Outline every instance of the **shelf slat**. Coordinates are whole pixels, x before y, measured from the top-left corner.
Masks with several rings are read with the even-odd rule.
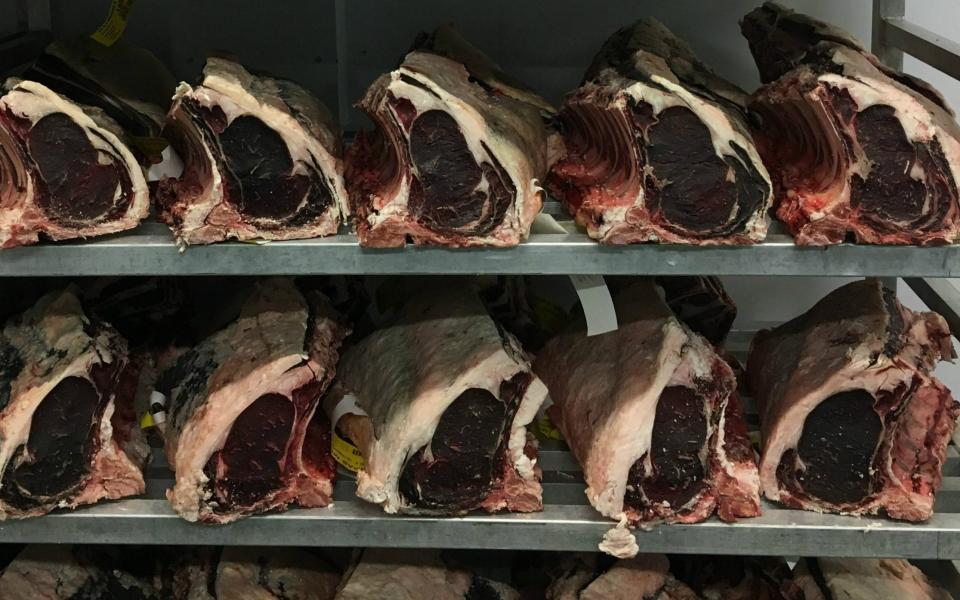
[[[283,513],[251,517],[222,527],[189,523],[175,515],[163,495],[173,481],[160,453],[147,471],[148,485],[146,496],[26,520],[0,522],[0,543],[89,543],[155,545],[241,545],[284,546],[295,540],[297,545],[432,548],[593,551],[614,522],[603,518],[587,503],[577,464],[560,442],[544,442],[539,457],[544,473],[544,512],[528,514],[473,514],[460,518],[423,517],[386,515],[377,507],[355,499],[353,479],[341,476],[335,488],[333,506],[323,509],[296,509]],[[937,498],[937,514],[927,523],[917,524],[788,510],[764,501],[763,516],[727,524],[714,518],[702,523],[687,525],[663,525],[635,532],[641,549],[651,552],[713,554],[901,557],[923,559],[960,559],[960,458],[950,456],[944,468],[944,486]]]
[[[47,244],[0,251],[0,276],[185,275],[422,274],[533,274],[686,275],[706,273],[724,275],[877,276],[960,277],[960,245],[921,248],[846,244],[825,248],[796,246],[787,234],[773,232],[765,243],[744,247],[660,245],[601,246],[575,230],[567,234],[532,234],[528,241],[513,249],[455,249],[435,247],[413,247],[377,250],[360,248],[354,236],[346,233],[326,238],[261,244],[225,243],[190,248],[180,254],[165,227],[151,222],[130,233],[82,243]]]
[[[922,61],[956,79],[960,79],[960,44],[901,18],[895,17],[884,19],[884,39],[885,43],[908,53]]]

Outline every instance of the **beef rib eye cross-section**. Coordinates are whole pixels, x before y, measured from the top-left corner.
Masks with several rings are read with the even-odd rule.
[[[349,332],[319,292],[301,293],[289,279],[273,279],[259,282],[246,301],[238,319],[179,356],[160,375],[156,388],[166,396],[165,452],[176,479],[167,496],[175,511],[186,520],[220,523],[293,504],[310,507],[326,506],[330,500],[335,472],[330,450],[330,425],[317,406],[334,375],[340,343]]]
[[[46,295],[21,315],[9,320],[0,335],[0,519],[41,515],[58,508],[67,508],[141,494],[146,489],[142,469],[150,452],[137,423],[134,404],[139,378],[139,362],[130,359],[126,341],[110,326],[87,316],[73,288]]]
[[[760,479],[764,496],[793,508],[849,514],[881,514],[912,522],[931,518],[947,447],[960,407],[947,388],[930,373],[941,358],[955,357],[945,319],[933,312],[916,312],[899,304],[893,291],[883,288],[878,280],[861,280],[834,290],[806,313],[774,329],[757,333],[748,358],[747,379],[760,413],[762,440]]]
[[[507,75],[448,25],[428,36],[423,34],[397,69],[376,79],[358,105],[372,118],[376,129],[359,133],[347,156],[347,180],[357,233],[362,245],[377,247],[403,246],[406,242],[452,246],[513,246],[526,238],[543,202],[542,186],[553,152],[548,146],[558,138],[551,136],[545,120],[553,115],[553,107]]]

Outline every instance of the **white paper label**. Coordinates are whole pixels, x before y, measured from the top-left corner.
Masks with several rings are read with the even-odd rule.
[[[333,409],[331,415],[331,424],[334,429],[340,418],[346,414],[352,414],[360,416],[367,416],[367,413],[357,404],[356,397],[352,394],[345,394]]]
[[[556,220],[552,215],[544,213],[539,213],[535,218],[531,226],[531,233],[540,234],[564,234],[568,233]]]
[[[616,330],[618,326],[612,298],[602,276],[598,275],[570,275],[569,277],[579,297],[586,320],[588,336],[598,335]]]
[[[162,152],[162,162],[150,166],[147,173],[147,180],[151,182],[155,181],[159,181],[166,178],[179,178],[182,174],[184,167],[182,160],[176,152],[168,145]]]

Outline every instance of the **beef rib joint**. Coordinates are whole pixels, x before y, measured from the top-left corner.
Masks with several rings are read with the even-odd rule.
[[[36,82],[8,80],[6,93],[0,96],[0,249],[38,242],[41,235],[54,240],[91,237],[132,229],[149,214],[149,193],[142,169],[123,141],[123,132],[115,122],[99,109],[80,106]]]
[[[534,419],[547,390],[531,372],[530,363],[514,338],[491,319],[476,295],[467,288],[424,291],[406,303],[397,322],[376,331],[345,351],[339,372],[339,385],[352,395],[369,417],[349,427],[365,458],[365,467],[357,476],[357,496],[382,506],[388,512],[459,514],[472,510],[531,512],[542,508],[542,493],[535,446],[525,427]]]
[[[8,321],[0,337],[0,519],[28,517],[47,513],[56,508],[68,508],[140,494],[145,490],[142,468],[150,451],[138,426],[134,406],[139,374],[138,363],[129,359],[126,341],[109,325],[89,318],[72,289],[46,295],[25,313]]]
[[[772,186],[754,143],[745,117],[746,93],[719,77],[697,59],[690,47],[653,18],[644,19],[613,34],[605,43],[585,75],[583,85],[568,96],[560,113],[567,153],[553,168],[549,186],[591,237],[610,244],[649,242],[704,244],[746,244],[762,241],[766,235]]]
[[[799,244],[822,245],[839,243],[850,237],[861,243],[892,244],[940,244],[954,242],[960,227],[957,182],[960,175],[960,129],[941,95],[924,82],[887,67],[847,33],[769,1],[746,16],[741,25],[765,84],[755,95],[750,109],[758,116],[757,144],[774,180],[777,216],[787,224]]]
[[[306,90],[289,81],[251,74],[240,65],[220,58],[208,58],[201,85],[194,87],[182,82],[176,91],[165,131],[185,163],[181,177],[162,180],[157,194],[162,218],[171,226],[180,244],[206,244],[230,239],[245,240],[254,239],[283,240],[331,235],[337,231],[345,198],[342,179],[342,151],[338,127],[325,107]]]
[[[619,293],[614,301],[620,325],[616,331],[588,337],[582,322],[550,340],[536,358],[535,371],[547,385],[553,403],[551,416],[583,469],[589,502],[604,516],[635,524],[647,522],[698,522],[715,512],[726,521],[760,514],[757,468],[736,393],[733,372],[706,341],[682,324],[671,312],[651,280],[643,280]]]
[[[260,282],[245,303],[239,319],[179,356],[160,376],[157,388],[168,397],[165,452],[177,479],[167,495],[175,511],[187,520],[221,523],[292,504],[313,507],[329,504],[335,470],[330,453],[330,426],[317,404],[333,377],[341,341],[348,333],[323,296],[313,291],[304,297],[290,280],[274,279]]]
[[[526,237],[543,201],[542,183],[547,173],[549,133],[543,118],[553,115],[553,107],[504,73],[449,26],[440,27],[432,36],[423,35],[397,69],[376,79],[358,105],[373,119],[375,130],[360,132],[347,157],[347,179],[357,232],[361,245],[379,247],[403,246],[408,239],[417,244],[435,244],[451,246],[514,246]]]
[[[759,475],[764,496],[791,507],[848,514],[879,514],[910,521],[923,521],[931,516],[947,447],[960,407],[948,391],[930,372],[941,357],[954,357],[950,334],[944,319],[933,312],[919,313],[901,306],[892,291],[883,288],[878,280],[861,280],[834,290],[806,313],[774,329],[759,332],[752,343],[747,366],[748,383],[760,411],[763,444]]]

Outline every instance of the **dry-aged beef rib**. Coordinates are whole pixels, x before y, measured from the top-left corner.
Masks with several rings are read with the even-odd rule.
[[[590,503],[605,516],[630,522],[699,522],[716,511],[723,520],[759,515],[759,493],[755,460],[735,391],[735,381],[731,369],[702,338],[680,323],[663,301],[652,281],[642,281],[617,295],[615,303],[621,327],[610,333],[588,337],[581,323],[552,339],[537,356],[534,369],[550,390],[554,421],[582,466]]]
[[[476,509],[527,512],[542,509],[540,471],[536,464],[536,450],[525,427],[533,420],[547,392],[542,383],[531,373],[530,364],[514,338],[491,319],[475,293],[463,288],[425,291],[408,302],[397,322],[376,331],[346,351],[338,371],[340,386],[356,396],[357,402],[371,417],[362,420],[361,435],[351,434],[365,456],[365,468],[358,473],[357,496],[382,506],[388,512],[456,514]]]
[[[925,575],[920,569],[903,559],[837,558],[808,558],[800,560],[794,569],[793,582],[800,590],[802,600],[867,600],[890,599],[932,600],[952,600],[953,596]]]
[[[584,77],[584,83],[566,99],[561,116],[567,155],[553,167],[549,186],[590,236],[608,244],[659,242],[705,244],[746,244],[763,240],[768,226],[767,210],[772,200],[771,183],[753,142],[745,116],[746,94],[714,73],[696,58],[691,49],[654,18],[645,19],[616,32],[607,40]]]
[[[554,111],[543,99],[514,81],[449,26],[443,26],[431,36],[424,36],[396,70],[375,80],[358,105],[373,119],[375,130],[360,132],[347,157],[347,180],[357,232],[362,245],[379,247],[402,246],[409,240],[417,244],[513,246],[525,238],[543,203],[542,184],[549,168],[548,132],[543,119]]]
[[[945,387],[930,374],[939,359],[954,357],[949,330],[943,318],[933,312],[919,313],[901,306],[892,291],[883,288],[878,280],[863,280],[846,285],[828,294],[808,312],[775,329],[759,332],[752,343],[747,369],[749,385],[760,411],[763,440],[760,478],[763,495],[791,507],[851,514],[885,514],[898,519],[921,521],[931,517],[946,450],[960,407]]]
[[[521,595],[510,586],[472,573],[466,569],[446,564],[442,555],[436,551],[402,551],[372,548],[364,551],[362,557],[345,576],[335,600],[363,600],[378,599],[403,600],[420,600],[427,596],[434,600],[520,600]]]
[[[952,242],[958,234],[958,176],[960,172],[960,128],[940,95],[926,83],[885,66],[850,35],[827,24],[769,2],[747,15],[741,24],[766,85],[756,93],[750,109],[758,115],[757,144],[775,183],[777,216],[786,223],[800,244],[838,244],[850,236],[860,242],[886,244],[935,244]]]
[[[149,214],[149,194],[142,169],[122,139],[123,133],[117,124],[99,109],[79,106],[37,82],[9,80],[7,92],[0,98],[0,248],[36,243],[41,235],[54,240],[89,237],[117,232],[133,228]]]
[[[126,341],[110,326],[87,317],[76,295],[70,289],[49,294],[20,316],[9,319],[0,336],[0,519],[41,515],[57,508],[67,508],[144,493],[142,469],[149,451],[138,426],[134,407],[139,371],[137,363],[129,359]]]
[[[574,555],[561,557],[559,566],[563,568],[563,575],[552,582],[546,591],[545,600],[699,600],[699,596],[685,584],[679,581],[669,572],[670,564],[666,556],[658,554],[645,554],[615,562],[608,570],[599,569],[593,555]]]
[[[339,130],[328,110],[312,95],[291,81],[251,74],[240,65],[221,58],[209,58],[204,69],[202,83],[194,88],[184,82],[177,88],[165,131],[185,163],[180,179],[167,178],[159,184],[158,198],[161,214],[182,244],[204,244],[231,239],[245,240],[256,238],[276,240],[314,237],[336,233],[345,199],[342,178],[342,153]]]
[[[319,292],[302,295],[288,279],[261,281],[246,302],[238,320],[181,355],[159,378],[157,388],[168,397],[165,452],[176,477],[175,486],[166,493],[175,511],[189,521],[228,522],[250,514],[297,504],[303,506],[324,506],[330,502],[334,467],[330,453],[330,426],[323,413],[315,408],[333,377],[340,344],[347,331]]]
[[[333,600],[342,574],[326,563],[324,558],[307,550],[276,547],[270,548],[226,547],[221,555],[217,570],[215,587],[217,599],[258,600]]]

